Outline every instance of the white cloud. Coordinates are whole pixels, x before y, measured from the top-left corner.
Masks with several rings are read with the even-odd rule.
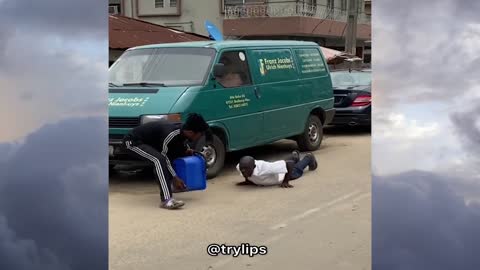
[[[0,48],[0,54],[4,53],[0,66],[0,117],[3,124],[10,127],[0,134],[0,142],[18,140],[45,124],[53,123],[71,116],[101,115],[105,116],[107,112],[106,102],[107,98],[107,49],[102,49],[104,44],[91,41],[92,46],[98,46],[98,50],[104,53],[99,55],[91,55],[81,47],[75,47],[70,45],[67,40],[57,37],[53,47],[50,43],[51,35],[43,36],[18,32],[14,35],[9,35],[6,42]],[[32,39],[35,39],[36,46],[26,45],[32,43]],[[90,108],[93,104],[95,107],[93,112]],[[12,113],[16,117],[11,117]]]
[[[477,224],[479,220],[480,147],[478,123],[480,114],[480,77],[478,73],[480,62],[478,51],[480,44],[480,1],[476,0],[384,0],[374,1],[373,78],[374,110],[372,150],[373,176],[399,174],[381,179],[375,176],[371,187],[377,198],[373,206],[375,228],[383,234],[376,238],[374,245],[382,255],[372,262],[374,269],[479,269],[479,256],[468,256],[475,247],[479,233]]]
[[[102,1],[94,0],[71,1],[59,0],[0,0],[0,120],[2,124],[0,139],[0,269],[62,269],[108,269],[108,179],[104,147],[107,130],[106,120],[108,39],[108,26]],[[101,117],[64,119],[70,115],[83,116],[90,113],[93,108]],[[106,102],[103,106],[94,105],[100,102]]]
[[[478,51],[480,44],[480,20],[474,11],[480,7],[480,1],[452,0],[423,1],[407,0],[401,1],[388,0],[374,2],[374,20],[373,29],[375,33],[373,41],[374,50],[373,61],[373,118],[372,162],[376,170],[385,174],[399,172],[412,169],[454,171],[468,177],[479,173],[475,161],[480,159],[476,145],[479,118],[474,116],[480,101],[480,77],[477,72],[480,62]],[[429,14],[436,14],[441,20],[426,20]]]
[[[384,122],[384,124],[375,125],[375,134],[376,138],[400,140],[404,140],[408,139],[410,143],[414,143],[409,140],[422,139],[428,139],[437,135],[440,131],[439,124],[435,122],[420,122],[414,119],[407,119],[404,114],[396,113],[390,113],[384,120],[377,118],[383,117],[379,115],[373,117]]]
[[[399,173],[406,170],[435,170],[438,168],[451,167],[463,162],[464,156],[461,152],[461,145],[453,132],[453,128],[448,121],[440,122],[435,119],[431,120],[429,115],[421,115],[421,113],[416,113],[405,114],[397,112],[387,112],[377,109],[374,115],[372,141],[372,164],[374,164],[374,173],[381,175],[395,173]]]
[[[480,78],[476,71],[480,63],[478,48],[480,44],[480,22],[470,22],[462,25],[460,18],[465,18],[470,10],[462,10],[458,1],[451,0],[425,1],[421,2],[409,0],[399,2],[389,0],[385,3],[375,3],[375,21],[373,28],[375,33],[373,43],[375,53],[373,54],[374,81],[378,81],[379,90],[374,92],[379,102],[375,105],[389,107],[394,106],[399,103],[415,103],[427,101],[450,102],[464,98],[471,88],[480,84]],[[441,20],[426,20],[425,14],[436,14]]]
[[[472,58],[473,59],[479,57],[478,53],[478,49],[480,46],[480,24],[468,24],[460,36],[461,41],[462,39],[463,49],[466,57]]]
[[[106,26],[107,20],[105,9],[106,5],[106,1],[90,0],[75,1],[55,0],[8,0],[2,2],[0,13],[0,27],[3,25],[32,32],[54,33],[54,34],[72,39],[82,40],[89,39],[101,39],[108,35]]]
[[[104,10],[100,8],[98,0],[89,0],[69,2],[62,0],[47,0],[43,1],[27,0],[8,0],[0,3],[0,121],[9,128],[0,132],[0,142],[18,140],[45,124],[53,123],[70,116],[107,115],[107,90],[108,28]],[[96,109],[92,114],[91,108]],[[64,12],[73,10],[76,12]]]

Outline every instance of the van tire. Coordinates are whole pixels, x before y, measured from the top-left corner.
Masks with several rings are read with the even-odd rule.
[[[225,150],[225,146],[223,142],[217,135],[213,134],[213,139],[211,144],[210,145],[206,145],[207,150],[203,150],[206,151],[212,151],[213,148],[213,150],[215,155],[215,159],[214,163],[207,168],[207,177],[208,179],[212,179],[214,178],[220,173],[224,166],[226,152]],[[204,151],[204,155],[207,159],[207,164],[209,155],[205,152]]]
[[[297,143],[300,151],[314,151],[320,148],[323,138],[323,127],[322,123],[319,118],[315,115],[309,115],[305,128],[303,133],[297,137]]]

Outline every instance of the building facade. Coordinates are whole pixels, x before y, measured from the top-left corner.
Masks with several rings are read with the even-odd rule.
[[[171,28],[158,25],[128,17],[117,15],[109,15],[109,65],[112,65],[120,56],[126,50],[132,47],[161,43],[169,43],[191,41],[205,41],[210,40],[207,36],[203,36],[196,34],[179,31]]]
[[[209,36],[204,27],[204,23],[207,18],[221,28],[223,21],[223,15],[221,11],[221,0],[109,0],[110,7],[117,6],[117,12],[121,15],[173,28],[181,31],[190,32],[206,36]]]
[[[344,50],[348,8],[349,0],[201,0],[110,0],[110,12],[116,12],[122,15],[174,28],[183,31],[204,35],[208,35],[204,26],[205,19],[211,21],[219,27],[226,37],[233,39],[290,39],[314,41],[322,46],[342,51]],[[370,59],[371,21],[371,0],[358,0],[357,46],[356,50],[358,55],[366,60]]]

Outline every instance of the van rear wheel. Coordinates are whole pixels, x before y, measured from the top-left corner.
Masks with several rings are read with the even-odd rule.
[[[206,159],[207,167],[207,178],[210,179],[215,178],[220,172],[223,168],[225,159],[225,146],[221,139],[213,133],[213,138],[212,142],[207,144],[203,149],[202,153]]]
[[[323,138],[323,126],[319,118],[315,115],[310,115],[308,119],[303,133],[297,137],[297,142],[298,146],[301,151],[313,151],[319,149]]]

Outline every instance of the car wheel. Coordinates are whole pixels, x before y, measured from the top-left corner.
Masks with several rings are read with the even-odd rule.
[[[210,179],[215,178],[220,172],[223,168],[225,159],[225,145],[219,137],[214,134],[212,142],[207,144],[203,149],[202,154],[205,158],[207,167],[207,178]]]
[[[323,137],[323,127],[321,122],[319,118],[315,115],[310,115],[307,121],[304,132],[298,136],[297,141],[298,146],[301,151],[312,151],[316,150],[320,147]]]

